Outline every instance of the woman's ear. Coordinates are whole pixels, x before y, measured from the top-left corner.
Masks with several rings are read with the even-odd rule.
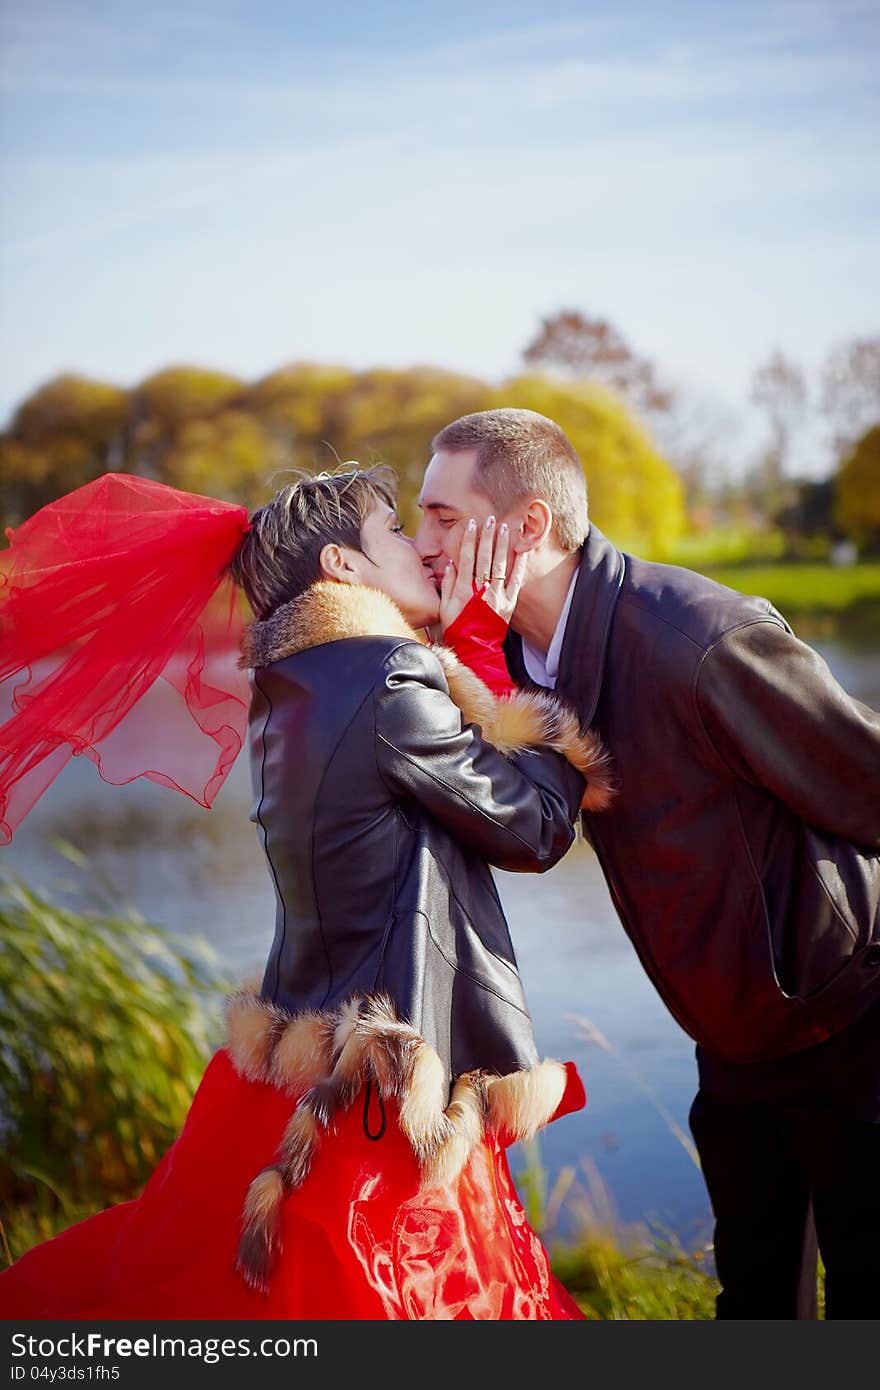
[[[329,543],[322,548],[319,558],[320,575],[322,579],[351,584],[359,583],[359,577],[351,561],[350,554],[345,547],[335,543]]]

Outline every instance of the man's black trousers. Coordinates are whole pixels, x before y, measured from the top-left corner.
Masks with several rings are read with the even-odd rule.
[[[700,1087],[689,1116],[715,1218],[715,1262],[722,1290],[717,1302],[718,1319],[788,1319],[816,1317],[816,1243],[825,1265],[826,1318],[877,1319],[880,1315],[880,1005],[874,1005],[861,1018],[828,1041],[806,1051],[769,1062],[736,1065],[722,1062],[697,1047]]]

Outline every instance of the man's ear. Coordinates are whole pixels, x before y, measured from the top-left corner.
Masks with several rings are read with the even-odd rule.
[[[350,554],[345,547],[341,546],[337,543],[329,543],[322,548],[319,558],[320,576],[324,579],[351,584],[356,584],[360,581],[358,575],[352,563]]]
[[[533,498],[521,518],[521,527],[520,534],[513,537],[513,547],[515,551],[524,552],[536,549],[545,543],[549,537],[553,526],[553,515],[549,504],[541,498]]]

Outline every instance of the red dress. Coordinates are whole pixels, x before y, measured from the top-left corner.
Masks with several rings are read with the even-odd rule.
[[[68,1319],[579,1320],[584,1316],[551,1271],[547,1252],[529,1223],[511,1179],[503,1134],[486,1129],[458,1176],[444,1185],[424,1186],[414,1150],[398,1124],[394,1100],[384,1101],[385,1128],[379,1140],[368,1137],[361,1094],[338,1116],[303,1183],[287,1196],[282,1210],[281,1255],[265,1293],[248,1286],[235,1264],[245,1199],[255,1172],[273,1159],[298,1099],[287,1089],[243,1076],[225,1047],[209,1063],[180,1134],[138,1198],[107,1209],[29,1251],[0,1275],[0,1314],[7,1319]],[[566,1090],[552,1119],[583,1106],[586,1096],[573,1064],[568,1063]],[[488,610],[480,603],[456,622],[459,636],[479,627]],[[501,684],[497,659],[490,655],[483,678],[494,664],[495,684]]]
[[[583,1315],[550,1271],[547,1253],[528,1222],[511,1179],[503,1146],[491,1134],[475,1147],[460,1177],[447,1188],[420,1189],[417,1161],[386,1102],[387,1124],[381,1142],[366,1137],[359,1100],[343,1113],[304,1183],[286,1200],[283,1217],[283,1254],[266,1295],[248,1287],[234,1265],[245,1195],[255,1170],[276,1152],[293,1100],[275,1087],[242,1079],[224,1048],[210,1061],[179,1137],[154,1172],[141,1196],[101,1212],[27,1252],[0,1276],[0,1309],[5,1319],[120,1319],[575,1320]],[[567,1106],[574,1108],[584,1097],[572,1068]]]

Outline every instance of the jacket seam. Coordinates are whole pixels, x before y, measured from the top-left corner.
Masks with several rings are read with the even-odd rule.
[[[502,833],[510,836],[524,846],[536,859],[541,858],[538,852],[518,833],[508,827],[504,827],[474,802],[453,786],[429,770],[418,760],[397,747],[377,729],[376,738],[399,757],[420,770],[437,785],[442,787],[451,795],[479,814],[482,819]],[[377,757],[377,765],[383,781],[388,787],[388,781],[381,767],[381,762]],[[389,787],[392,794],[394,789]]]
[[[435,857],[446,873],[448,891],[451,897],[469,923],[473,924],[473,916],[456,892],[453,882],[453,874],[439,852],[435,852]],[[506,968],[521,982],[517,965],[511,963],[485,943],[480,936],[481,943],[487,954]],[[506,916],[490,871],[487,867],[487,872],[499,910],[506,923]]]
[[[707,644],[698,639],[674,622],[641,602],[633,594],[621,593],[620,602],[630,605],[638,611],[644,613],[655,621],[677,632],[705,655],[728,636],[742,628],[765,622],[769,622],[785,630],[784,624],[772,612],[751,616],[735,623]]]
[[[434,935],[431,921],[427,914],[420,909],[415,909],[413,914],[423,918],[432,942],[437,952],[456,974],[460,974],[471,981],[484,991],[491,994],[503,1003],[531,1021],[529,1013],[458,962],[450,959]],[[521,982],[517,973],[517,981]]]
[[[781,625],[769,614],[765,617],[745,620],[728,629],[705,648],[694,672],[691,687],[694,709],[701,733],[718,764],[733,778],[739,778],[743,775],[732,766],[716,746],[707,727],[701,706],[698,688],[705,664],[709,657],[714,654],[727,637],[745,628],[755,626],[760,623],[770,622],[777,627]],[[752,785],[762,785],[755,779],[742,778]]]
[[[833,912],[855,944],[858,944],[858,934],[846,918],[832,895],[828,886],[819,872],[815,862],[810,860],[808,866],[824,893]]]
[[[312,829],[310,859],[310,866],[319,931],[327,960],[328,974],[328,986],[319,1008],[323,1007],[332,992],[333,984],[333,971],[332,958],[324,929],[315,864],[320,801],[323,788],[334,758],[353,724],[370,695],[369,690],[353,713],[348,725],[343,729],[329,754],[315,792],[315,810]]]

